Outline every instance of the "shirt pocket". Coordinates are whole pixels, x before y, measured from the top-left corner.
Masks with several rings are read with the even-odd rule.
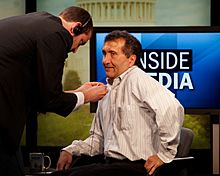
[[[118,112],[117,125],[120,131],[121,130],[127,130],[131,129],[132,125],[132,122],[135,117],[135,109],[138,108],[132,105],[124,105],[120,107],[118,107]]]

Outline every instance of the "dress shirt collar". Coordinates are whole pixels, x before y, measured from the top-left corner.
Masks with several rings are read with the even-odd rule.
[[[125,76],[126,75],[132,70],[136,68],[138,66],[135,65],[131,67],[124,72],[112,81],[108,78],[106,80],[107,84],[111,87],[113,86],[114,87],[118,85],[118,83],[119,85],[121,81]]]

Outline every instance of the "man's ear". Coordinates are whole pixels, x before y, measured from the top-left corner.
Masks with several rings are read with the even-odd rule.
[[[129,67],[133,66],[135,63],[136,59],[136,55],[131,55],[129,58]]]

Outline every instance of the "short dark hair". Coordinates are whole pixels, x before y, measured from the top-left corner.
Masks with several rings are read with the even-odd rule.
[[[123,52],[128,59],[132,54],[136,55],[136,60],[135,65],[137,65],[138,60],[140,60],[142,48],[141,44],[138,40],[137,38],[136,38],[132,35],[126,31],[125,30],[121,31],[119,30],[115,30],[111,32],[105,37],[104,43],[105,42],[116,40],[121,38],[125,40],[125,43],[122,49]]]
[[[82,24],[83,28],[82,32],[85,33],[86,33],[93,30],[93,21],[91,16],[88,11],[80,7],[74,6],[70,6],[59,13],[59,16],[62,17],[65,21],[70,22],[80,22]]]

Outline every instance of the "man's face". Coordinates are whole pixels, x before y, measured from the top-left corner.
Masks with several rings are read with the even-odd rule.
[[[73,36],[73,43],[71,49],[72,52],[75,53],[76,53],[77,50],[80,46],[85,45],[88,41],[89,40],[90,40],[92,34],[91,30],[90,32],[86,34],[87,33],[83,33],[79,35],[75,36]]]
[[[125,41],[124,39],[115,39],[117,40],[105,42],[102,51],[103,55],[103,59],[102,61],[106,74],[108,78],[113,79],[117,77],[127,70],[129,68],[134,65],[134,64],[136,57],[133,55],[128,58],[125,55],[122,50],[123,45],[124,47]]]

